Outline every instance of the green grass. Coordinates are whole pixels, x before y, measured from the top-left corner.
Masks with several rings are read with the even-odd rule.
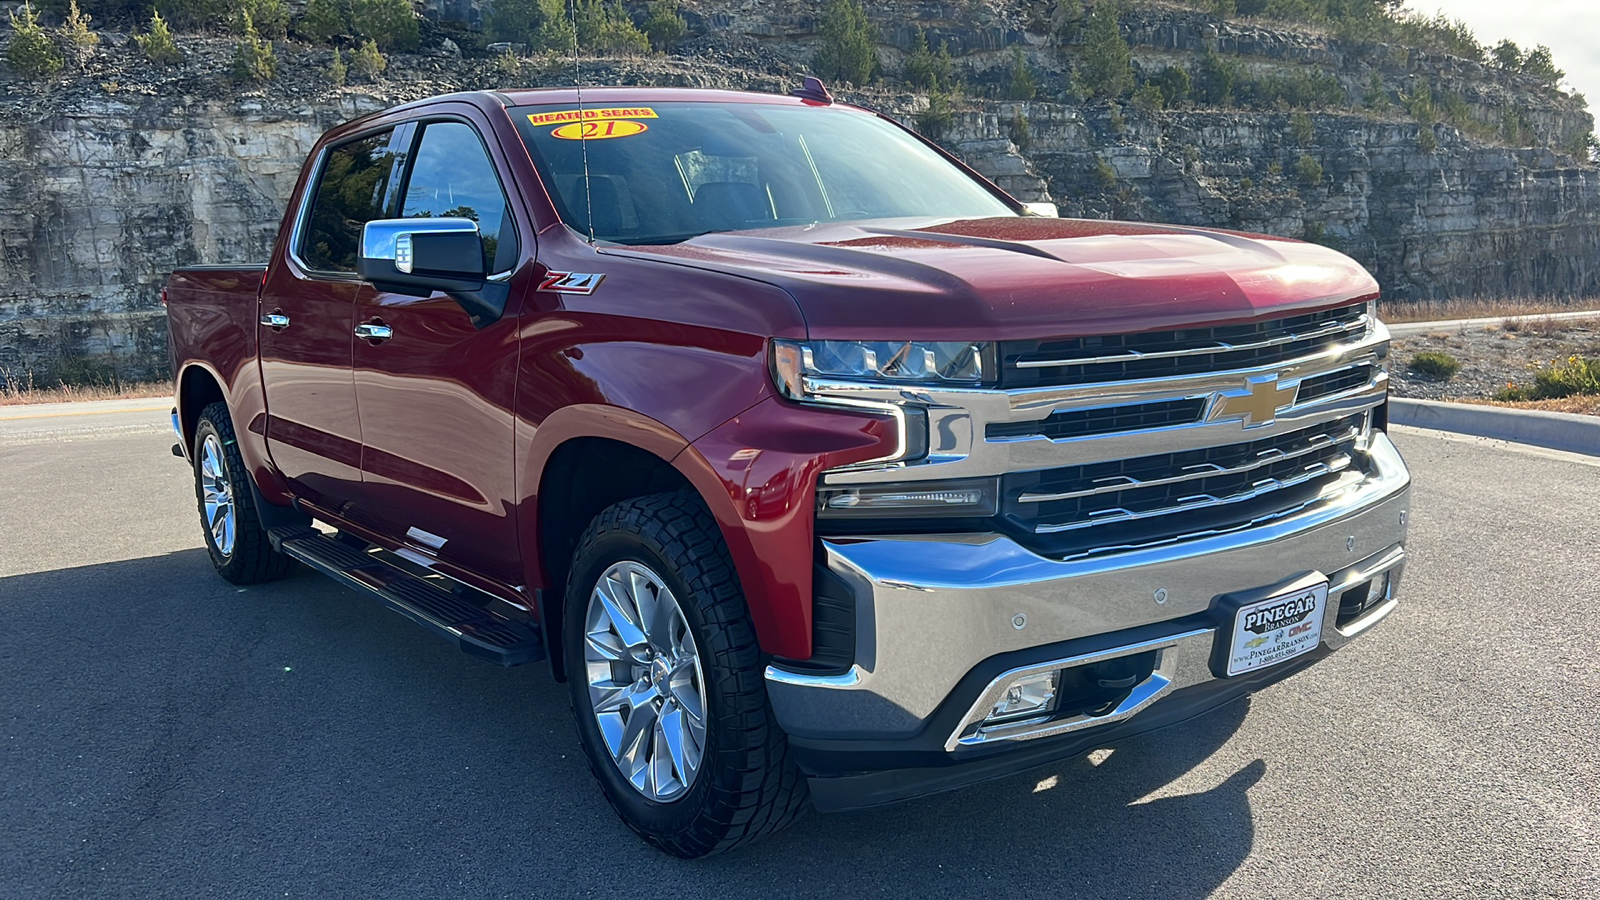
[[[1462,364],[1450,354],[1436,351],[1424,351],[1414,355],[1408,363],[1410,371],[1431,378],[1446,380],[1458,373]]]
[[[1532,384],[1527,386],[1511,384],[1496,393],[1494,399],[1504,401],[1550,400],[1576,396],[1600,396],[1600,358],[1586,358],[1573,355],[1542,368],[1535,375]]]

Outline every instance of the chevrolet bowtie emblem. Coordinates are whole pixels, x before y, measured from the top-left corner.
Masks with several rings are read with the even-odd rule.
[[[1274,421],[1279,410],[1292,404],[1298,389],[1298,384],[1287,387],[1280,386],[1277,374],[1249,379],[1244,390],[1222,392],[1218,394],[1210,417],[1210,421],[1224,421],[1232,419],[1242,419],[1245,428],[1267,425]]]

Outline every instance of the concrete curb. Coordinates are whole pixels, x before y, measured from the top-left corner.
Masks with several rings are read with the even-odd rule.
[[[1391,398],[1389,419],[1392,423],[1473,435],[1600,457],[1600,417],[1531,410],[1512,409],[1461,403]]]
[[[1517,315],[1395,324],[1387,325],[1392,337],[1398,338],[1438,331],[1449,331],[1500,325],[1506,322],[1522,323],[1549,320],[1559,321],[1568,320],[1600,319],[1600,310],[1590,311],[1574,311],[1545,314]]]

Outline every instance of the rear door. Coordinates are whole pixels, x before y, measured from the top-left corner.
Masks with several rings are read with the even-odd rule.
[[[365,293],[357,300],[356,323],[386,327],[390,336],[382,340],[358,339],[355,344],[355,387],[361,419],[363,482],[359,507],[375,516],[386,533],[438,558],[513,585],[523,579],[511,501],[514,497],[514,401],[518,360],[518,284],[513,282],[506,312],[499,321],[480,330],[456,301],[440,292],[424,299],[380,292]],[[497,280],[510,279],[521,255],[521,239],[495,164],[477,128],[466,120],[423,122],[398,208],[399,217],[467,217],[479,223],[487,270]]]
[[[259,333],[261,368],[267,403],[266,437],[272,460],[302,498],[341,514],[360,484],[361,435],[352,368],[356,300],[374,291],[354,274],[363,224],[384,216],[393,202],[394,185],[403,169],[402,135],[388,128],[329,148],[323,154],[317,178],[291,234],[286,263],[270,267],[261,295]]]

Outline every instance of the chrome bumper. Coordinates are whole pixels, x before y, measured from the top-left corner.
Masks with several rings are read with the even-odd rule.
[[[1215,680],[1210,661],[1221,622],[1214,620],[1214,600],[1221,595],[1272,586],[1309,573],[1329,577],[1330,589],[1322,644],[1336,650],[1394,609],[1393,589],[1403,568],[1410,479],[1402,460],[1386,434],[1373,437],[1370,477],[1302,513],[1253,528],[1178,544],[1068,562],[1043,558],[998,534],[824,538],[828,566],[853,588],[856,600],[856,663],[845,675],[818,676],[770,665],[765,673],[774,709],[787,734],[803,739],[895,741],[917,737],[944,703],[959,704],[967,714],[954,731],[936,736],[948,751],[979,743],[1030,739],[1103,725],[1132,717],[1174,690]],[[980,719],[1010,680],[1035,671],[1159,650],[1157,670],[1109,715],[1052,721],[970,734],[974,715]],[[955,695],[959,681],[992,657],[1140,628],[1141,640],[1088,653],[1032,660]],[[1336,624],[1339,592],[1387,571],[1391,595],[1341,628]]]

